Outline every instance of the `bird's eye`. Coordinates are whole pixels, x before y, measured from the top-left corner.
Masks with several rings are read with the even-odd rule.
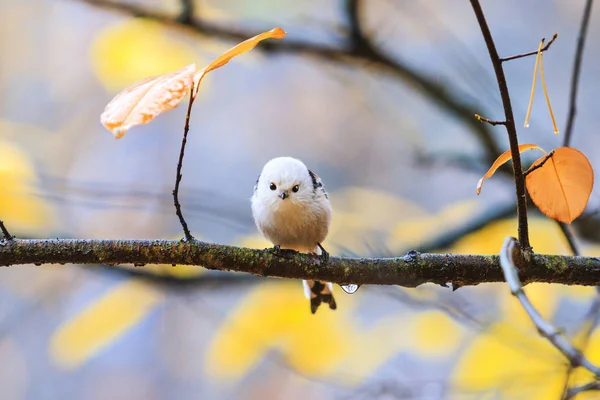
[[[270,189],[274,191],[274,189],[275,191],[277,187],[276,187],[275,183],[271,182],[270,185]]]
[[[292,189],[293,192],[298,192],[299,188],[299,185],[295,185]]]

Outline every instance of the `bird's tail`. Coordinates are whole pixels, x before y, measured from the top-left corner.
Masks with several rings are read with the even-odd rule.
[[[322,302],[328,304],[330,309],[335,310],[337,307],[332,291],[333,286],[331,282],[325,282],[309,280],[303,280],[304,291],[305,295],[310,301],[311,311],[314,315]]]

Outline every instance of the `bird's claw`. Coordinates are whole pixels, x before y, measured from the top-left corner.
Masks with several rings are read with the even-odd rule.
[[[291,259],[296,253],[297,255],[297,251],[290,249],[281,249],[280,245],[276,245],[272,248],[267,249],[270,253],[278,257],[281,257],[287,259]]]
[[[321,253],[320,257],[323,262],[324,263],[328,263],[329,259],[329,254],[320,243],[317,243],[317,244],[321,251]]]

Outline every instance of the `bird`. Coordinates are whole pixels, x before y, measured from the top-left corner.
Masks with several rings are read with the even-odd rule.
[[[302,253],[320,255],[324,260],[328,260],[328,254],[321,244],[327,236],[331,222],[332,210],[328,195],[320,178],[301,161],[291,157],[280,157],[269,160],[264,166],[256,182],[251,200],[252,213],[257,228],[274,246],[274,251],[293,250]],[[303,280],[304,295],[310,300],[310,310],[314,315],[321,303],[328,304],[331,310],[335,310],[337,306],[333,293],[333,286],[331,282]]]

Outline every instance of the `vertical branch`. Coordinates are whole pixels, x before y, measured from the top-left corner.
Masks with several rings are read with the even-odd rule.
[[[593,0],[587,0],[584,9],[580,26],[571,79],[569,106],[563,146],[567,148],[570,144],[576,113],[576,105],[580,73],[583,55]],[[582,348],[585,351],[591,335],[597,324],[600,317],[600,287],[596,286],[596,296],[585,319],[590,321],[588,328],[583,335],[584,341]],[[584,385],[578,388],[570,388],[568,387],[573,369],[571,365],[567,371],[563,396],[566,400],[574,397],[579,393],[588,390],[597,390],[597,381],[590,384],[596,384],[595,388],[588,385]],[[562,222],[558,222],[561,230],[566,238],[574,256],[579,256],[580,254],[574,237],[568,225]]]
[[[176,211],[176,213],[182,226],[186,241],[192,241],[194,239],[189,230],[187,223],[184,218],[181,209],[178,196],[179,194],[179,188],[182,177],[181,173],[186,143],[190,125],[189,125],[192,106],[194,101],[194,92],[195,86],[193,84],[190,90],[190,97],[186,115],[186,119],[180,153],[177,167],[175,185],[173,192],[174,204]]]
[[[527,210],[527,205],[524,174],[522,168],[520,155],[518,147],[518,140],[510,97],[502,64],[502,60],[499,56],[492,36],[483,12],[478,0],[470,0],[472,6],[489,52],[490,58],[494,68],[504,109],[505,117],[505,125],[509,139],[513,164],[513,168],[517,201],[518,227],[518,233],[520,245],[523,250],[527,251],[531,250],[528,231]]]
[[[578,90],[578,85],[581,67],[584,46],[587,33],[593,0],[587,0],[584,10],[580,27],[576,52],[575,56],[571,81],[570,101],[569,112],[567,119],[567,126],[565,132],[565,137],[563,146],[569,146],[576,112],[576,101]]]
[[[2,221],[0,219],[0,230],[2,233],[5,239],[5,240],[9,241],[13,239],[14,238],[9,232]]]
[[[193,22],[194,8],[194,0],[181,0],[181,10],[180,14],[177,19],[177,21],[183,24],[192,24]]]
[[[501,250],[500,255],[500,262],[504,275],[505,279],[508,284],[512,294],[517,298],[535,326],[540,335],[547,339],[550,343],[566,357],[572,367],[583,367],[592,373],[596,378],[600,377],[600,368],[591,362],[576,348],[572,345],[558,329],[544,319],[535,308],[526,295],[518,275],[518,271],[513,260],[513,253],[515,244],[515,240],[511,237],[507,237]]]

